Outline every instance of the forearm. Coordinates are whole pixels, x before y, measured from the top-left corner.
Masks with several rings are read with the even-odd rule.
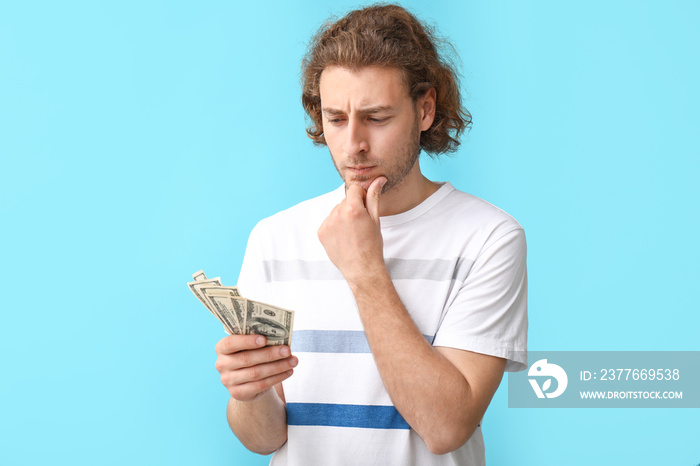
[[[280,398],[274,388],[270,388],[260,396],[251,401],[240,401],[230,398],[227,409],[227,418],[230,428],[247,449],[260,454],[269,454],[279,449],[287,440],[286,408],[284,403]]]
[[[379,212],[379,203],[384,177],[377,177],[366,191],[355,184],[347,188],[346,199],[334,208],[319,229],[318,236],[332,262],[343,274],[353,293],[371,350],[383,383],[397,410],[424,441],[432,453],[441,454],[457,449],[468,440],[476,428],[501,380],[505,363],[504,359],[452,348],[433,348],[425,339],[409,315],[393,285],[384,261]]]
[[[445,453],[461,446],[471,435],[477,426],[483,413],[481,403],[475,403],[472,389],[463,375],[449,360],[427,342],[411,318],[400,299],[385,268],[379,268],[373,272],[349,282],[357,303],[369,344],[384,384],[395,406],[407,422],[423,439],[430,450],[436,453]]]

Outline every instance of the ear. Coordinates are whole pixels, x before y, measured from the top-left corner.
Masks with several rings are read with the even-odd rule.
[[[427,90],[424,96],[420,97],[416,103],[417,113],[418,111],[420,131],[425,131],[429,129],[434,121],[436,109],[436,89],[431,87],[431,88]]]

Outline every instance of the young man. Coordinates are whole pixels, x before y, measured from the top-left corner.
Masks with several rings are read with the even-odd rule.
[[[434,183],[421,175],[419,152],[441,153],[457,148],[457,136],[470,122],[468,113],[462,109],[453,71],[439,58],[431,34],[402,7],[390,5],[356,10],[319,31],[304,62],[303,104],[313,123],[307,132],[317,144],[326,144],[344,185],[333,192],[305,202],[260,222],[251,234],[238,285],[246,297],[295,310],[293,347],[264,347],[264,336],[229,336],[217,343],[217,368],[232,397],[228,409],[229,425],[245,446],[259,453],[274,453],[272,464],[481,465],[485,458],[480,422],[505,370],[524,370],[527,331],[525,241],[521,225],[501,210],[446,183]]]

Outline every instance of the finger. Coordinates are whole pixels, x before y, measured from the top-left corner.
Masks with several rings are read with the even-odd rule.
[[[236,370],[244,368],[272,362],[288,358],[290,354],[289,348],[285,346],[268,347],[254,350],[246,350],[230,355],[220,355],[215,365],[220,372],[227,370]]]
[[[233,398],[242,401],[248,401],[254,399],[266,390],[283,381],[290,377],[293,373],[292,369],[288,371],[260,380],[244,384],[229,388],[229,392]]]
[[[266,338],[261,335],[230,335],[220,340],[215,347],[216,354],[232,354],[240,351],[264,347],[266,343]]]
[[[375,179],[370,185],[367,191],[366,202],[366,206],[367,210],[374,221],[377,222],[379,221],[379,205],[382,189],[385,184],[387,180],[385,177],[381,176]]]
[[[352,184],[347,188],[346,193],[346,197],[345,201],[347,204],[356,208],[358,207],[365,208],[364,200],[365,196],[365,190],[361,186],[356,184]]]
[[[252,366],[229,372],[225,372],[221,374],[222,382],[228,386],[239,385],[268,378],[285,372],[293,369],[298,363],[298,359],[293,356],[283,360],[262,364]]]
[[[327,237],[327,230],[331,229],[330,225],[346,201],[344,198],[340,203],[333,208],[326,219],[322,223],[317,232],[317,235],[322,244],[324,244]]]

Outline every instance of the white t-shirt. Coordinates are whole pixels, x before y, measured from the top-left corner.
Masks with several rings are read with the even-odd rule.
[[[383,385],[364,334],[354,298],[340,271],[331,263],[317,236],[318,227],[345,195],[344,187],[310,200],[261,221],[251,233],[238,284],[243,296],[296,311],[291,350],[300,359],[294,374],[283,383],[287,405],[288,441],[273,457],[271,465],[483,465],[485,454],[481,426],[459,450],[440,456],[432,454],[395,409]],[[506,372],[526,369],[527,309],[526,245],[523,229],[513,218],[493,205],[444,183],[435,193],[410,211],[380,219],[385,259],[393,284],[417,327],[431,344],[506,358]]]

